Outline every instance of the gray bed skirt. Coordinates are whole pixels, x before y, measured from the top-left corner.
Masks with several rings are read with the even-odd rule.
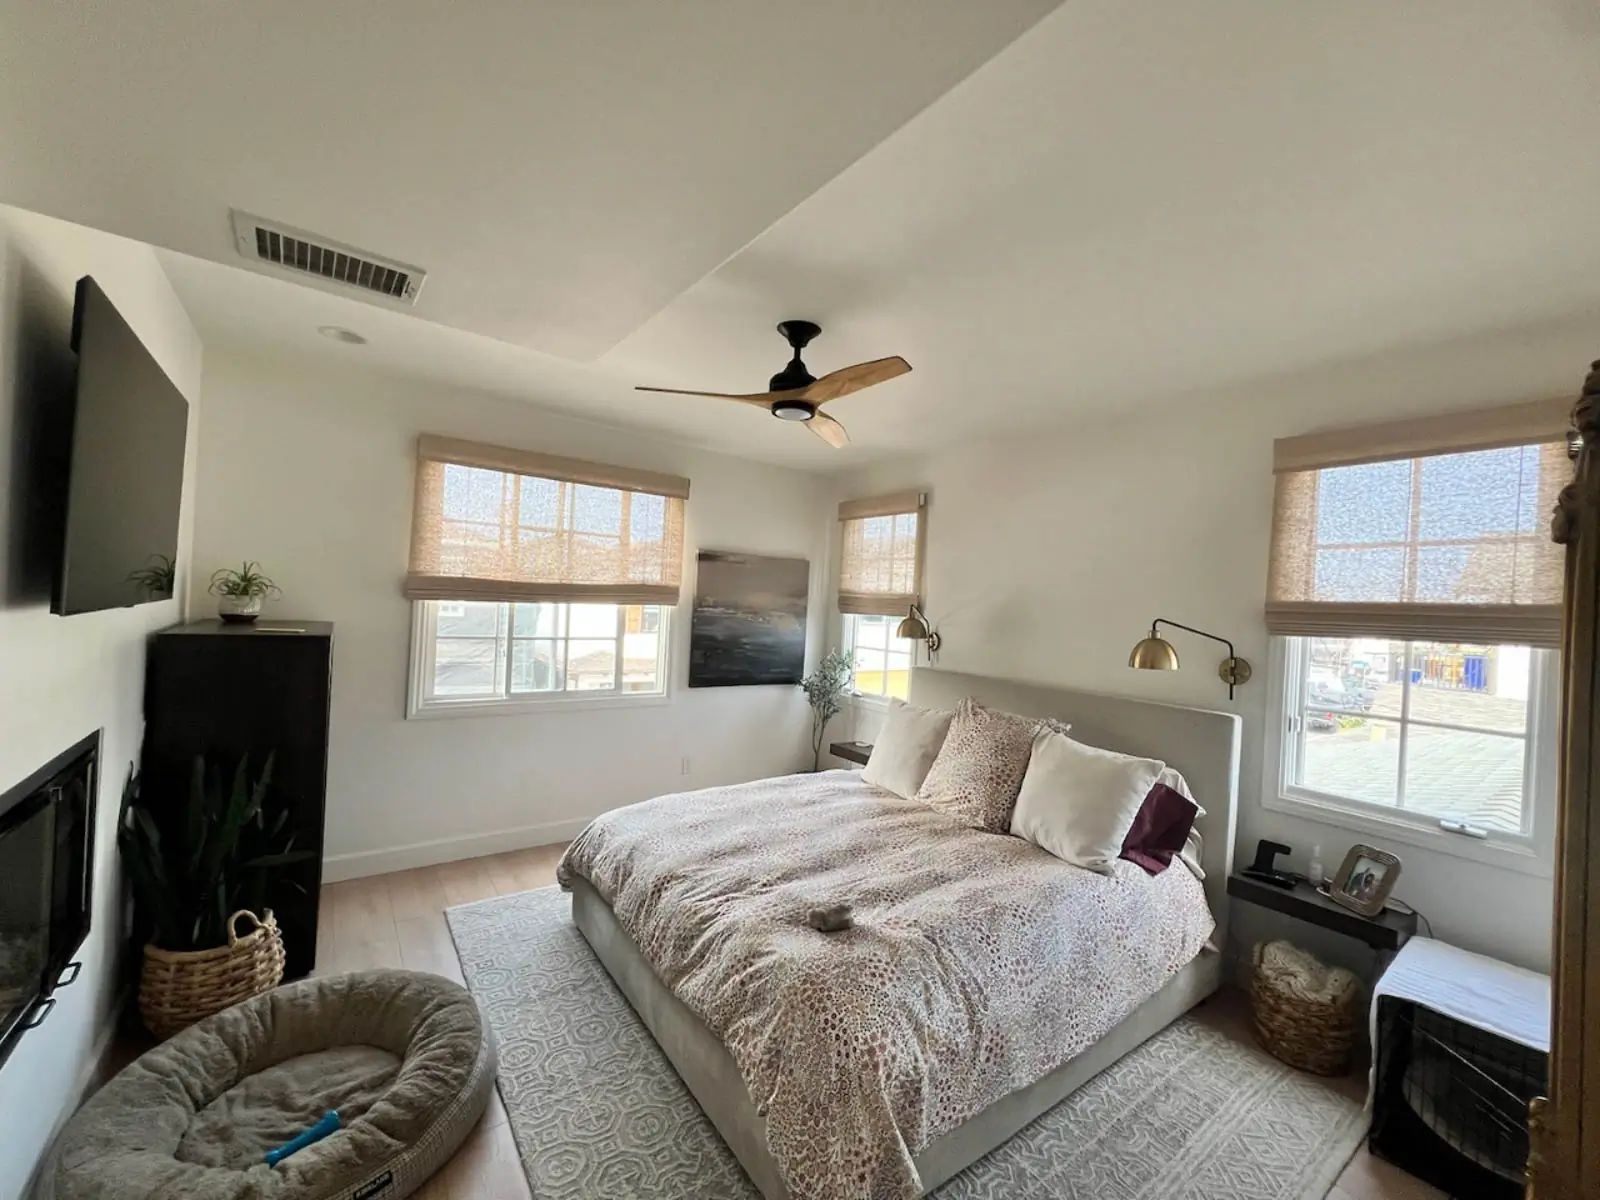
[[[575,924],[753,1182],[767,1200],[788,1200],[788,1191],[768,1148],[764,1120],[758,1115],[731,1054],[703,1022],[662,983],[608,905],[586,880],[576,876],[571,883]],[[1100,1041],[1032,1085],[1005,1096],[974,1117],[930,1142],[913,1159],[927,1193],[1006,1141],[1060,1101],[1167,1026],[1217,989],[1221,978],[1221,955],[1206,949]]]

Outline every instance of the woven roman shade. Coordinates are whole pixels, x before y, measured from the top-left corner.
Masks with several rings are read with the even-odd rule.
[[[688,479],[427,435],[419,439],[410,565],[403,592],[413,600],[538,601],[673,604],[679,601]]]
[[[842,536],[839,608],[843,614],[904,616],[912,604],[920,604],[924,530],[924,495],[916,490],[843,503],[839,506]]]
[[[1574,475],[1567,449],[1570,403],[1553,401],[1278,440],[1274,449],[1276,484],[1266,621],[1271,634],[1322,637],[1374,636],[1398,639],[1556,647],[1560,645],[1564,555],[1549,538],[1548,523],[1560,490]]]

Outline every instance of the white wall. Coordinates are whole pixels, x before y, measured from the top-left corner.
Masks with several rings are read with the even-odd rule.
[[[685,686],[694,552],[698,547],[804,557],[812,562],[810,655],[823,625],[827,535],[825,480],[550,414],[518,400],[439,388],[358,368],[307,367],[216,347],[207,362],[207,422],[200,449],[199,515],[194,562],[197,597],[212,568],[256,558],[285,591],[267,614],[335,621],[334,684],[326,839],[329,878],[347,877],[565,839],[602,811],[667,792],[786,773],[807,766],[809,716],[799,689],[787,687],[690,690]],[[412,607],[400,594],[408,556],[416,436],[423,431],[680,474],[691,478],[684,599],[672,620],[671,701],[664,706],[404,720]]]
[[[0,1071],[0,1199],[19,1197],[55,1129],[76,1104],[113,1030],[125,935],[114,831],[122,787],[141,740],[144,658],[147,633],[178,621],[183,596],[136,608],[61,618],[49,613],[50,555],[29,550],[27,509],[38,493],[36,421],[63,382],[70,387],[72,359],[68,345],[74,286],[80,276],[91,273],[190,402],[189,443],[179,548],[179,563],[187,563],[192,538],[193,478],[201,377],[201,343],[149,247],[9,208],[0,208],[0,527],[6,550],[0,557],[0,790],[10,787],[88,733],[104,729],[95,854],[95,906],[80,979],[57,994],[57,1006],[39,1029],[22,1036]]]
[[[1221,709],[1231,706],[1214,670],[1223,648],[1174,633],[1185,667],[1176,674],[1130,671],[1126,655],[1157,615],[1229,636],[1258,672],[1230,708],[1244,717],[1243,775],[1237,853],[1246,863],[1263,836],[1290,843],[1302,871],[1316,842],[1330,871],[1350,844],[1372,836],[1266,811],[1260,804],[1268,642],[1262,618],[1272,509],[1271,453],[1274,437],[1362,421],[1575,393],[1599,343],[1590,320],[1398,354],[1291,379],[1271,380],[1227,396],[1199,396],[1101,425],[961,447],[845,475],[836,486],[836,500],[921,484],[929,489],[926,611],[944,637],[941,667]],[[1423,909],[1442,938],[1536,969],[1549,969],[1551,878],[1481,865],[1422,848],[1397,846],[1405,868],[1396,896]],[[1373,965],[1366,948],[1236,904],[1234,928],[1246,945],[1270,929],[1363,969]],[[871,720],[862,718],[856,731],[871,735]]]

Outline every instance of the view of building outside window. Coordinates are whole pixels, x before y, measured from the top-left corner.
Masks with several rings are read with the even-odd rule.
[[[440,698],[487,698],[545,693],[598,692],[645,694],[662,692],[664,684],[662,618],[660,606],[623,606],[604,604],[434,602],[432,613],[434,624],[434,664],[428,695]]]
[[[1355,638],[1294,638],[1299,673],[1296,772],[1290,782],[1314,791],[1424,815],[1456,818],[1502,832],[1525,833],[1529,808],[1526,795],[1530,694],[1534,686],[1538,652],[1519,646],[1481,646]]]

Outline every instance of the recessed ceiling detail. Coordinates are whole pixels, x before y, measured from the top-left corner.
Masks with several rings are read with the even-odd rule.
[[[811,0],[799,22],[793,0],[704,3],[616,0],[597,3],[407,3],[403,20],[382,0],[274,0],[267,20],[261,6],[177,0],[156,9],[119,0],[75,0],[74,4],[7,3],[0,27],[0,202],[389,308],[394,299],[257,258],[253,233],[242,258],[225,215],[229,207],[280,219],[316,233],[426,266],[430,279],[409,315],[573,361],[596,361],[829,181],[964,81],[1047,14],[1059,0]],[[788,85],[798,63],[805,64],[802,109]]]
[[[239,253],[249,260],[319,277],[326,281],[414,305],[427,274],[418,268],[234,209],[231,215]]]

